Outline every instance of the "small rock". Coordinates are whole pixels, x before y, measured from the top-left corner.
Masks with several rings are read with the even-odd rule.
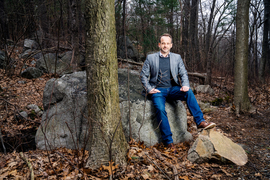
[[[27,82],[25,81],[18,81],[19,84],[25,84]]]
[[[24,48],[29,49],[37,49],[38,45],[36,41],[29,39],[25,39],[24,42]]]
[[[23,111],[21,112],[17,115],[16,114],[16,119],[19,120],[23,120],[25,117],[27,120],[28,116],[27,112]]]

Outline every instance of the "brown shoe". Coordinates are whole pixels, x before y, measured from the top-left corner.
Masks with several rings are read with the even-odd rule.
[[[209,122],[203,121],[196,127],[199,129],[203,128],[204,129],[210,129],[215,127],[217,125],[215,123],[211,122],[207,123]]]

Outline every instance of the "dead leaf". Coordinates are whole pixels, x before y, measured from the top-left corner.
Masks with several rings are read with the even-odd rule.
[[[189,180],[188,176],[180,176],[179,178],[183,180]]]
[[[102,167],[104,170],[108,170],[109,171],[109,175],[112,175],[114,171],[114,170],[118,168],[118,164],[115,166],[113,166],[114,162],[109,162],[109,166],[102,165]]]
[[[148,174],[145,174],[141,175],[144,179],[149,179],[149,175]]]
[[[263,176],[259,173],[255,173],[255,176],[258,177]]]
[[[12,162],[8,164],[8,167],[11,168],[17,165],[19,163],[15,162]]]
[[[221,180],[220,179],[222,175],[220,174],[215,174],[210,177],[217,180]]]
[[[148,171],[150,171],[150,172],[155,170],[155,168],[150,164],[148,167],[147,165]]]
[[[232,175],[225,170],[223,169],[220,170],[226,174],[226,176],[228,176],[232,177]]]

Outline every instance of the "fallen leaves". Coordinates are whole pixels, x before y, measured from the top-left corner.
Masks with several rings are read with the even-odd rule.
[[[108,171],[110,176],[111,175],[115,172],[115,169],[117,169],[119,165],[118,164],[115,166],[112,165],[115,163],[110,161],[109,164],[109,166],[102,165],[102,167],[103,169]]]

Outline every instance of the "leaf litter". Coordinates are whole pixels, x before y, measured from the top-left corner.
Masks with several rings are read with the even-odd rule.
[[[270,89],[269,85],[259,86],[254,85],[249,87],[249,94],[252,104],[256,109],[254,113],[242,114],[238,117],[234,115],[234,108],[232,103],[233,95],[233,82],[214,82],[214,86],[215,94],[210,96],[206,94],[196,94],[197,99],[204,102],[213,102],[217,97],[224,100],[217,106],[213,107],[214,111],[204,112],[204,118],[217,124],[217,130],[241,145],[247,153],[249,160],[247,164],[241,167],[233,164],[222,164],[215,162],[206,162],[201,164],[191,163],[187,158],[187,152],[198,135],[193,118],[188,111],[188,131],[192,133],[194,141],[176,144],[176,152],[175,152],[161,144],[157,144],[149,148],[145,147],[144,143],[133,140],[129,142],[130,147],[127,153],[127,165],[123,166],[110,161],[97,169],[84,168],[89,153],[85,150],[73,150],[61,148],[51,151],[36,150],[35,146],[34,137],[37,129],[41,121],[41,117],[35,116],[25,119],[16,117],[20,111],[31,112],[26,107],[30,104],[36,104],[42,109],[43,90],[46,83],[54,75],[48,74],[34,80],[31,80],[20,77],[17,68],[13,77],[8,77],[4,72],[4,70],[0,69],[0,86],[4,90],[0,92],[0,116],[1,118],[0,127],[3,139],[7,149],[7,154],[4,154],[2,145],[0,145],[0,179],[30,179],[30,171],[28,166],[19,154],[23,152],[24,157],[30,162],[33,168],[35,179],[108,179],[111,177],[114,179],[179,179],[183,180],[200,179],[270,179],[270,134],[269,130],[270,104]],[[30,58],[26,65],[31,66]]]

